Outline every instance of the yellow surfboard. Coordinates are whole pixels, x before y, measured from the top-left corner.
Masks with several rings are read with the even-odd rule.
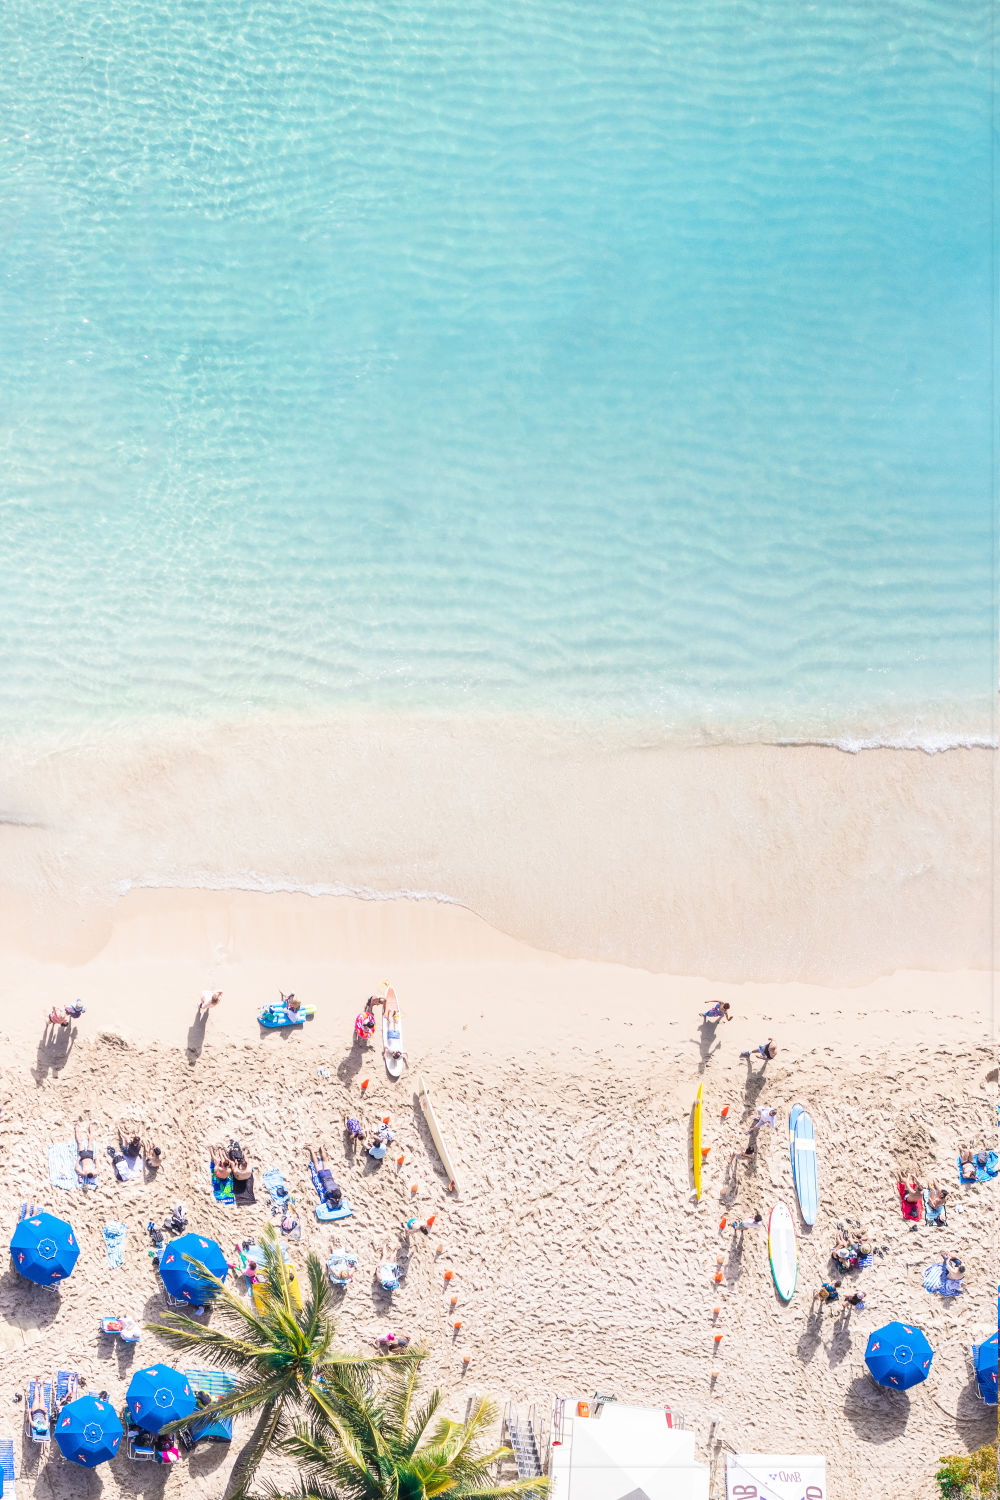
[[[703,1084],[699,1086],[693,1110],[692,1139],[693,1173],[697,1199],[700,1201],[702,1193],[702,1112]]]

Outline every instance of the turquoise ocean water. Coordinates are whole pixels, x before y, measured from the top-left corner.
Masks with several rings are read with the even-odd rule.
[[[593,5],[586,0],[357,4],[116,0],[47,6],[11,0],[0,21],[0,725],[15,735],[172,715],[378,707],[621,716],[656,722],[668,733],[950,742],[989,734],[994,681],[991,477],[991,158],[989,5],[920,0]]]

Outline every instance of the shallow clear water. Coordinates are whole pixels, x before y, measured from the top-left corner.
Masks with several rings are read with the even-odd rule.
[[[0,720],[15,732],[180,714],[379,706],[637,716],[684,734],[956,739],[988,732],[993,670],[990,408],[990,83],[987,4],[714,3],[601,7],[578,0],[437,6],[112,0],[49,7],[13,0],[0,14],[0,256]]]

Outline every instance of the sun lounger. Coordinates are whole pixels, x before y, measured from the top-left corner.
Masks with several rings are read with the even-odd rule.
[[[25,1428],[34,1444],[47,1444],[51,1441],[52,1418],[52,1392],[51,1381],[30,1381],[25,1396]],[[39,1393],[48,1415],[48,1427],[44,1433],[36,1431],[31,1418],[31,1407],[37,1403]]]
[[[996,1177],[1000,1168],[1000,1155],[994,1151],[989,1151],[987,1155],[987,1160],[985,1166],[974,1160],[976,1174],[975,1183],[984,1183]],[[962,1177],[962,1165],[961,1158],[959,1155],[957,1162],[960,1183],[967,1186],[972,1184],[972,1179]]]
[[[55,1398],[57,1413],[69,1401],[76,1399],[79,1392],[79,1375],[76,1371],[56,1370],[56,1389]]]
[[[352,1211],[349,1201],[345,1194],[339,1209],[332,1209],[326,1203],[315,1164],[310,1161],[310,1174],[315,1189],[320,1200],[315,1209],[315,1216],[322,1222],[332,1222],[352,1216]]]
[[[0,1442],[0,1494],[4,1500],[16,1500],[16,1486],[14,1468],[14,1459],[13,1440],[3,1438]]]
[[[140,1462],[155,1461],[156,1451],[153,1437],[132,1425],[127,1425],[126,1430],[126,1447],[127,1457],[133,1461]]]
[[[187,1369],[185,1374],[194,1392],[205,1391],[214,1402],[225,1398],[234,1388],[236,1383],[233,1377],[223,1371]],[[233,1417],[218,1419],[210,1413],[204,1417],[193,1417],[188,1426],[193,1444],[200,1441],[221,1442],[231,1442],[233,1434]]]
[[[922,1202],[908,1203],[905,1198],[908,1187],[907,1183],[901,1181],[897,1183],[903,1217],[910,1222],[918,1222],[922,1219],[923,1207]]]
[[[358,1266],[358,1257],[342,1249],[332,1251],[326,1265],[328,1277],[332,1284],[342,1288],[347,1286],[353,1279],[353,1270]]]

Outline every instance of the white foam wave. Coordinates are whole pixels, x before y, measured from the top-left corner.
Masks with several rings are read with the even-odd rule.
[[[893,749],[898,750],[914,750],[933,755],[956,749],[998,749],[998,740],[988,736],[961,736],[945,732],[929,733],[916,732],[880,737],[859,737],[851,736],[803,739],[789,738],[769,742],[781,746],[817,746],[837,749],[854,755],[867,750]]]
[[[347,897],[375,902],[405,900],[462,906],[462,902],[455,897],[439,891],[402,888],[385,890],[342,883],[311,882],[304,883],[267,876],[254,871],[242,872],[230,876],[195,871],[171,876],[148,876],[125,879],[116,885],[116,894],[122,896],[136,889],[193,889],[266,893],[282,893],[320,897],[328,896]]]

